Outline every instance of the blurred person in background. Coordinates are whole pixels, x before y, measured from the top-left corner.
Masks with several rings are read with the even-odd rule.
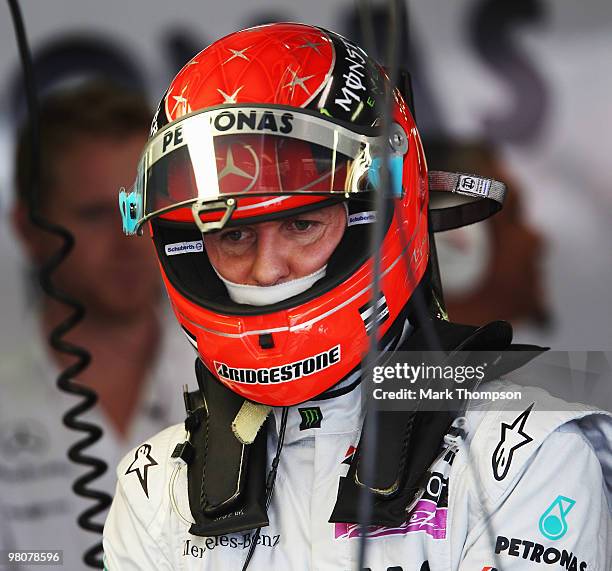
[[[86,316],[64,339],[85,348],[91,355],[91,363],[76,379],[99,394],[98,406],[84,418],[104,428],[104,438],[87,451],[113,466],[132,447],[148,435],[183,418],[183,404],[175,384],[193,376],[193,353],[174,323],[167,322],[164,310],[159,307],[161,287],[151,243],[125,239],[118,216],[117,188],[132,184],[134,170],[147,137],[152,114],[143,96],[106,83],[92,81],[50,95],[41,103],[41,181],[38,206],[43,217],[68,229],[75,238],[74,248],[53,275],[54,286],[84,304]],[[73,311],[36,290],[36,271],[60,248],[60,239],[37,228],[28,221],[33,199],[28,183],[31,165],[29,129],[25,124],[19,135],[16,154],[16,196],[12,218],[14,229],[25,251],[32,279],[30,336],[19,352],[4,357],[0,363],[0,508],[1,512],[0,549],[63,549],[66,569],[83,569],[82,553],[98,539],[77,527],[76,517],[93,503],[79,498],[70,490],[75,479],[89,469],[73,465],[66,456],[68,447],[85,436],[64,427],[61,417],[81,400],[60,392],[55,385],[59,373],[75,362],[73,357],[51,350],[47,341],[52,330]],[[114,487],[114,474],[110,471],[90,486],[111,493]]]
[[[459,322],[480,325],[496,320],[506,320],[516,327],[529,323],[540,328],[549,327],[551,320],[547,291],[543,279],[544,239],[541,233],[529,223],[523,209],[521,189],[491,146],[481,142],[466,142],[438,139],[424,142],[430,170],[472,173],[506,182],[508,189],[503,209],[495,216],[483,222],[436,234],[436,244],[446,307],[450,318]]]

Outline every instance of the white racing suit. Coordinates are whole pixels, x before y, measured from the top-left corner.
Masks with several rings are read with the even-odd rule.
[[[559,412],[546,412],[540,403],[553,397],[534,389],[523,408],[496,406],[497,410],[470,410],[465,417],[466,438],[445,438],[439,457],[430,468],[424,493],[407,515],[405,523],[397,528],[371,527],[367,534],[366,568],[372,571],[431,571],[537,570],[602,571],[612,569],[611,489],[612,485],[612,416],[560,402]],[[268,513],[270,525],[262,529],[248,570],[259,571],[356,570],[359,525],[328,522],[337,498],[339,478],[346,475],[362,429],[360,389],[338,397],[291,407],[274,492]],[[198,537],[188,532],[192,520],[187,491],[187,468],[170,457],[176,444],[186,439],[182,424],[164,430],[125,457],[118,467],[118,488],[104,530],[105,563],[108,570],[241,570],[254,537],[253,530],[215,537]],[[276,410],[268,438],[268,463],[275,454],[280,410]]]

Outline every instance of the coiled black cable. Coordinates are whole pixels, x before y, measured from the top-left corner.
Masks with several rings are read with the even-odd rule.
[[[64,336],[82,320],[86,311],[80,303],[55,287],[52,278],[53,273],[69,254],[74,245],[74,238],[68,230],[44,218],[38,210],[40,189],[40,169],[41,161],[39,112],[33,66],[22,14],[17,0],[8,0],[18,46],[23,73],[30,128],[32,168],[29,173],[30,201],[29,218],[34,226],[61,239],[62,244],[52,257],[43,264],[39,272],[40,285],[48,296],[70,308],[72,312],[66,319],[55,327],[49,336],[49,343],[53,349],[76,358],[75,362],[59,374],[56,384],[62,391],[82,397],[81,401],[67,412],[62,419],[65,427],[87,434],[84,438],[69,448],[68,457],[76,464],[91,467],[90,471],[75,480],[72,488],[76,495],[94,500],[95,504],[83,512],[77,519],[81,529],[102,534],[103,526],[92,519],[107,509],[111,502],[111,497],[102,491],[91,489],[88,485],[107,471],[107,465],[103,460],[84,454],[86,449],[102,438],[103,432],[100,427],[90,422],[83,421],[79,417],[94,407],[97,401],[97,394],[92,389],[76,383],[73,379],[89,365],[91,356],[85,349],[64,340]],[[101,557],[102,543],[97,543],[85,552],[83,559],[88,566],[95,568],[104,568]]]

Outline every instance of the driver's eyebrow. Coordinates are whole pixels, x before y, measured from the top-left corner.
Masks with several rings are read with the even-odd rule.
[[[328,207],[324,208],[302,213],[296,215],[288,218],[289,219],[294,218],[310,219],[308,218],[316,219],[323,218],[329,220],[335,216],[335,209],[333,205]]]

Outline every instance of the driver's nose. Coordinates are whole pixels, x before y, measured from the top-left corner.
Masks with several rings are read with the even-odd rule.
[[[287,257],[288,253],[284,247],[275,226],[261,227],[260,226],[257,237],[255,257],[250,274],[250,282],[256,285],[263,286],[272,286],[287,280],[290,275],[290,268]]]

